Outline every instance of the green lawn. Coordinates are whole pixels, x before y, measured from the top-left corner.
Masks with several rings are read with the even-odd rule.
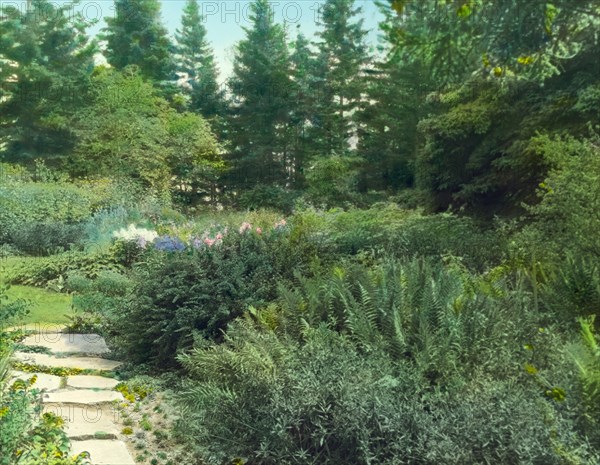
[[[71,296],[67,294],[58,293],[44,289],[27,286],[14,285],[7,292],[10,301],[16,299],[22,298],[28,300],[33,304],[29,313],[22,322],[26,324],[53,324],[66,323],[70,320],[66,316],[72,314],[71,303]]]
[[[67,316],[72,314],[70,295],[54,292],[46,289],[29,286],[14,285],[10,287],[7,293],[10,301],[21,298],[30,301],[32,305],[30,312],[22,321],[15,322],[15,324],[63,324],[69,321]],[[17,265],[24,260],[36,258],[11,257],[3,260],[0,265],[3,271]],[[2,272],[0,272],[0,284],[2,281]]]

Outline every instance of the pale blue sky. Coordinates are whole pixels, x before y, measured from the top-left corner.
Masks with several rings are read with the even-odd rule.
[[[245,36],[242,27],[250,25],[248,21],[250,0],[200,0],[200,4],[204,14],[209,39],[214,49],[216,58],[220,68],[222,79],[228,76],[232,70],[233,48],[234,44]],[[318,16],[323,0],[272,0],[272,6],[275,20],[280,23],[287,22],[291,39],[295,36],[297,30],[303,31],[305,35],[312,37],[318,28]],[[377,44],[378,26],[381,16],[373,0],[357,0],[356,4],[364,9],[362,15],[365,24],[365,28],[369,30],[368,42],[374,49]],[[114,15],[113,0],[82,0],[76,11],[82,12],[88,19],[101,18]],[[185,0],[161,0],[163,22],[172,35],[180,25],[181,15]],[[105,25],[102,19],[97,25],[90,29],[90,33],[95,34]]]

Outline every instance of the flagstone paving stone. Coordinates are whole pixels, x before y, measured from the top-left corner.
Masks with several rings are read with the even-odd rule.
[[[43,409],[44,413],[50,412],[63,418],[65,422],[65,430],[69,438],[73,440],[108,439],[117,439],[119,432],[116,422],[118,413],[115,409],[95,405],[85,406],[58,404],[45,405]]]
[[[22,344],[28,346],[41,346],[46,348],[55,353],[72,353],[101,355],[110,352],[103,338],[96,334],[82,334],[49,332],[41,332],[41,333],[30,335],[23,340]]]
[[[125,443],[119,440],[119,423],[118,412],[113,401],[124,401],[123,394],[113,390],[119,381],[111,378],[88,375],[76,375],[68,376],[64,379],[58,376],[40,373],[34,387],[42,390],[43,413],[51,412],[65,419],[65,430],[71,441],[71,456],[77,455],[82,452],[89,452],[92,465],[135,465],[135,462]],[[54,354],[77,354],[61,357],[41,353],[17,352],[13,355],[19,362],[58,368],[75,368],[105,371],[111,371],[119,366],[120,362],[100,358],[93,355],[101,355],[109,351],[105,342],[99,335],[43,333],[28,336],[23,342],[27,346],[44,346]],[[12,373],[13,379],[29,380],[35,373],[26,373],[16,371]]]
[[[33,385],[33,388],[46,391],[54,391],[59,389],[61,384],[61,377],[53,375],[42,373],[29,373],[14,371],[11,374],[12,378],[11,383],[15,380],[19,379],[24,381],[28,381],[34,376],[38,377],[36,381]]]
[[[122,441],[112,440],[86,440],[84,441],[72,441],[71,455],[76,455],[84,451],[89,452],[91,460],[94,465],[136,465],[126,446]]]
[[[63,358],[45,354],[19,352],[15,352],[13,357],[22,362],[53,367],[79,368],[84,369],[88,369],[104,371],[111,371],[122,364],[120,362],[94,357],[65,357]]]
[[[100,376],[82,375],[77,375],[75,376],[68,376],[67,381],[67,387],[83,389],[114,389],[119,383],[119,381],[114,379]]]
[[[109,403],[115,401],[123,401],[124,399],[121,393],[114,391],[83,389],[78,389],[76,390],[62,390],[46,393],[42,399],[44,403],[63,404],[95,405],[103,403]]]

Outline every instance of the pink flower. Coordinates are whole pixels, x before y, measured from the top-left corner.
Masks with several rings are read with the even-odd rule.
[[[222,240],[223,238],[223,234],[219,233],[216,236],[216,240]]]
[[[209,238],[205,238],[204,241],[204,243],[210,247],[214,244],[215,240]]]
[[[239,233],[242,234],[248,230],[252,228],[252,226],[250,223],[244,222],[241,226],[239,230]]]
[[[287,223],[285,219],[281,219],[279,222],[275,223],[274,228],[277,229],[281,229],[285,227]]]
[[[262,230],[259,226],[258,228],[257,226],[256,231],[259,235],[262,234]]]

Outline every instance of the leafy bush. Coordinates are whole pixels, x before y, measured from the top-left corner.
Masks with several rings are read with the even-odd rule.
[[[19,251],[17,248],[10,244],[4,244],[0,245],[0,259],[3,259],[8,257],[17,256],[21,253]]]
[[[558,138],[560,137],[540,136],[532,139],[531,150],[543,158],[551,167],[547,177],[540,185],[538,192],[542,202],[528,209],[535,219],[535,226],[542,234],[545,247],[556,249],[562,254],[567,252],[600,260],[600,241],[598,237],[598,231],[600,227],[600,159],[600,135],[596,134],[590,138],[580,140],[570,137]]]
[[[10,287],[7,285],[0,284],[0,396],[3,391],[4,385],[8,374],[9,366],[9,358],[13,349],[13,340],[6,331],[5,325],[13,323],[18,318],[25,316],[29,311],[29,303],[22,299],[10,302],[7,302],[8,298],[6,292]]]
[[[152,203],[148,200],[151,196],[141,191],[131,183],[120,180],[99,179],[92,181],[84,180],[73,183],[55,182],[10,181],[0,187],[0,244],[20,239],[20,244],[33,252],[45,249],[43,241],[48,241],[47,234],[58,237],[50,245],[64,246],[76,241],[57,239],[70,228],[74,230],[68,236],[72,236],[75,230],[78,239],[85,238],[87,243],[95,244],[106,232],[108,220],[105,215],[99,214],[93,220],[92,215],[97,212],[109,210],[119,212],[124,209],[130,217],[135,218],[134,204],[146,209]],[[32,243],[22,237],[30,230],[36,229],[41,235]],[[79,232],[79,228],[84,228],[86,232]],[[37,231],[31,231],[29,239]],[[113,213],[112,220],[119,216]],[[81,224],[87,222],[87,227]],[[38,246],[37,241],[43,242]]]
[[[389,197],[387,201],[392,201],[399,205],[402,208],[413,210],[423,208],[427,211],[432,210],[432,194],[428,191],[415,188],[408,188],[400,191],[393,196]]]
[[[47,257],[41,257],[23,263],[8,272],[6,277],[7,281],[13,284],[20,284],[44,287],[49,283],[62,277],[66,277],[71,272],[76,271],[85,276],[90,278],[94,278],[104,271],[113,271],[117,272],[123,267],[111,250],[91,253],[79,252],[68,252]]]
[[[10,236],[10,240],[20,251],[30,255],[45,256],[58,252],[67,251],[73,247],[81,244],[84,238],[84,227],[82,223],[72,224],[68,224],[57,222],[29,222],[21,224],[16,230],[11,231]]]
[[[541,289],[541,298],[545,305],[552,311],[554,315],[573,323],[576,317],[595,315],[600,316],[600,262],[583,257],[568,256],[561,264],[561,266],[548,276]]]
[[[483,271],[489,266],[499,262],[505,249],[504,239],[492,230],[482,230],[472,219],[449,214],[439,214],[428,216],[410,216],[398,231],[392,242],[391,249],[396,256],[405,257],[417,256],[430,257],[440,257],[446,255],[450,255],[461,258],[467,266]]]
[[[156,380],[148,376],[137,376],[130,379],[126,382],[119,383],[114,389],[123,394],[124,398],[130,402],[142,401],[156,390],[157,386]]]
[[[103,334],[107,331],[105,315],[115,315],[125,306],[125,299],[133,287],[132,281],[122,274],[111,271],[101,271],[93,280],[76,272],[69,274],[66,281],[66,289],[73,293],[73,306],[77,313],[70,318],[69,329],[74,332],[98,332]]]
[[[177,190],[197,192],[209,185],[222,167],[218,144],[207,122],[197,114],[177,112],[162,98],[154,87],[132,68],[121,73],[115,70],[98,68],[92,77],[93,84],[90,104],[80,108],[73,120],[73,129],[78,139],[74,152],[70,158],[71,165],[77,174],[93,173],[124,178],[156,193],[160,198],[168,199],[172,190]],[[114,91],[117,87],[120,91],[117,97]]]
[[[517,384],[510,380],[496,380],[492,382],[471,386],[459,393],[455,393],[439,400],[435,399],[426,408],[432,412],[434,420],[428,425],[427,440],[421,442],[427,444],[427,450],[420,451],[423,458],[414,463],[436,464],[440,463],[457,464],[530,464],[534,465],[553,464],[595,464],[594,450],[573,429],[568,415],[562,417],[550,401],[540,399],[532,386]]]
[[[104,321],[100,314],[95,312],[83,312],[68,316],[69,322],[66,326],[66,330],[71,333],[77,333],[88,334],[92,333],[97,334],[103,334]]]
[[[239,207],[250,210],[267,209],[271,209],[288,214],[292,211],[295,199],[299,196],[298,192],[291,191],[275,186],[259,186],[241,193],[236,202]]]
[[[355,157],[333,155],[335,156],[330,156],[316,157],[313,161],[313,165],[306,172],[306,176],[307,188],[305,196],[308,201],[317,206],[331,207],[351,205],[359,200],[357,193],[358,176],[359,172],[358,168],[362,162],[362,159]]]
[[[405,401],[409,393],[419,394],[418,382],[409,371],[399,380],[389,378],[391,370],[389,362],[375,355],[366,359],[360,357],[349,343],[339,336],[325,329],[310,332],[305,347],[291,341],[279,340],[273,333],[256,331],[246,324],[239,323],[230,328],[224,344],[194,350],[191,354],[180,357],[184,365],[190,372],[192,379],[178,396],[186,408],[184,417],[188,426],[181,424],[180,432],[195,441],[198,458],[214,464],[241,458],[259,464],[289,464],[296,456],[297,463],[309,463],[318,459],[319,463],[346,463],[351,456],[358,463],[371,453],[369,439],[382,445],[388,437],[383,428],[377,429],[378,416],[373,416],[374,399],[390,389]],[[384,406],[391,396],[384,395],[376,405]],[[214,438],[235,438],[226,445]],[[377,433],[381,434],[380,443],[376,438]]]
[[[332,248],[338,254],[354,254],[361,250],[381,248],[387,246],[406,220],[418,213],[400,209],[395,204],[375,204],[369,209],[332,210],[321,214],[323,223],[319,230],[327,236],[322,248]]]
[[[418,211],[401,209],[397,205],[389,203],[379,203],[368,209],[331,210],[324,212],[312,209],[306,209],[295,214],[290,223],[305,231],[307,239],[318,245],[321,254],[352,255],[365,250],[385,250],[386,255],[392,254],[397,257],[440,257],[446,255],[461,257],[466,265],[482,270],[488,265],[499,261],[505,247],[500,236],[489,230],[483,230],[472,219],[451,214],[424,215]]]
[[[600,444],[600,338],[595,334],[594,325],[594,317],[586,319],[579,318],[581,330],[581,340],[569,347],[568,351],[577,367],[579,375],[579,385],[577,390],[580,396],[577,407],[580,413],[578,420],[582,428],[587,434],[592,444]]]
[[[76,223],[86,219],[92,214],[93,204],[90,192],[70,184],[50,183],[17,183],[0,186],[0,242],[7,242],[13,237],[18,235],[21,226],[27,223]]]
[[[92,203],[92,211],[96,212],[113,209],[117,207],[125,208],[129,211],[134,211],[139,208],[143,210],[148,205],[152,205],[155,200],[150,191],[143,189],[137,182],[121,177],[112,176],[105,178],[94,177],[93,179],[75,179],[71,184],[86,192]]]
[[[127,227],[129,224],[142,222],[142,213],[135,209],[127,208],[121,206],[113,206],[96,212],[85,223],[85,244],[88,248],[93,247],[97,248],[110,245],[113,240],[113,233],[118,230]]]
[[[20,451],[18,454],[18,463],[24,465],[37,465],[44,462],[54,465],[85,465],[90,464],[89,455],[86,451],[74,457],[70,457],[70,441],[67,435],[63,429],[64,421],[61,417],[49,412],[43,414],[41,420],[29,434],[25,443],[20,446]],[[50,456],[53,462],[46,462]]]
[[[177,350],[190,344],[192,333],[196,330],[202,331],[204,336],[216,337],[225,324],[244,310],[244,299],[259,298],[269,274],[268,263],[261,263],[258,254],[251,258],[252,251],[245,251],[245,257],[222,257],[218,255],[199,254],[195,255],[179,254],[156,256],[149,260],[143,269],[139,268],[134,278],[136,285],[134,292],[117,319],[116,330],[123,333],[123,341],[118,344],[135,361],[141,362],[151,360],[161,366],[170,365]],[[262,284],[256,281],[252,287],[249,281],[262,272],[266,274]],[[252,258],[256,258],[255,263],[251,263]],[[244,264],[244,258],[250,259]]]
[[[24,179],[30,180],[30,176],[26,168],[20,165],[2,162],[0,162],[0,177],[6,182],[17,182]]]
[[[394,364],[389,357],[377,350],[363,352],[344,337],[324,327],[307,330],[302,344],[264,329],[257,329],[247,322],[238,322],[230,328],[223,344],[199,347],[179,358],[192,376],[177,396],[185,414],[179,425],[179,434],[188,440],[198,460],[210,464],[220,464],[238,460],[252,465],[321,464],[440,464],[473,465],[483,463],[506,464],[563,464],[553,445],[554,437],[542,414],[545,401],[535,402],[536,393],[530,388],[502,381],[478,385],[474,383],[446,392],[430,391],[417,372],[405,363]]]
[[[115,343],[127,358],[137,363],[151,362],[164,368],[173,365],[177,350],[190,347],[194,334],[210,338],[218,338],[228,322],[240,315],[250,305],[262,305],[276,298],[278,281],[291,279],[294,268],[307,271],[311,257],[303,253],[306,249],[301,248],[295,249],[284,231],[273,230],[259,233],[260,228],[254,229],[249,223],[245,223],[241,232],[231,232],[218,239],[196,239],[193,246],[187,246],[177,238],[163,238],[154,245],[160,249],[149,248],[141,261],[134,268],[132,276],[134,287],[120,311],[113,315],[112,327],[116,336]]]
[[[37,412],[34,408],[35,393],[30,390],[31,385],[35,382],[35,378],[31,378],[30,382],[25,383],[21,382],[16,382],[7,390],[0,391],[0,452],[0,465],[14,465],[17,451],[24,441],[29,430],[33,422],[34,417]]]

